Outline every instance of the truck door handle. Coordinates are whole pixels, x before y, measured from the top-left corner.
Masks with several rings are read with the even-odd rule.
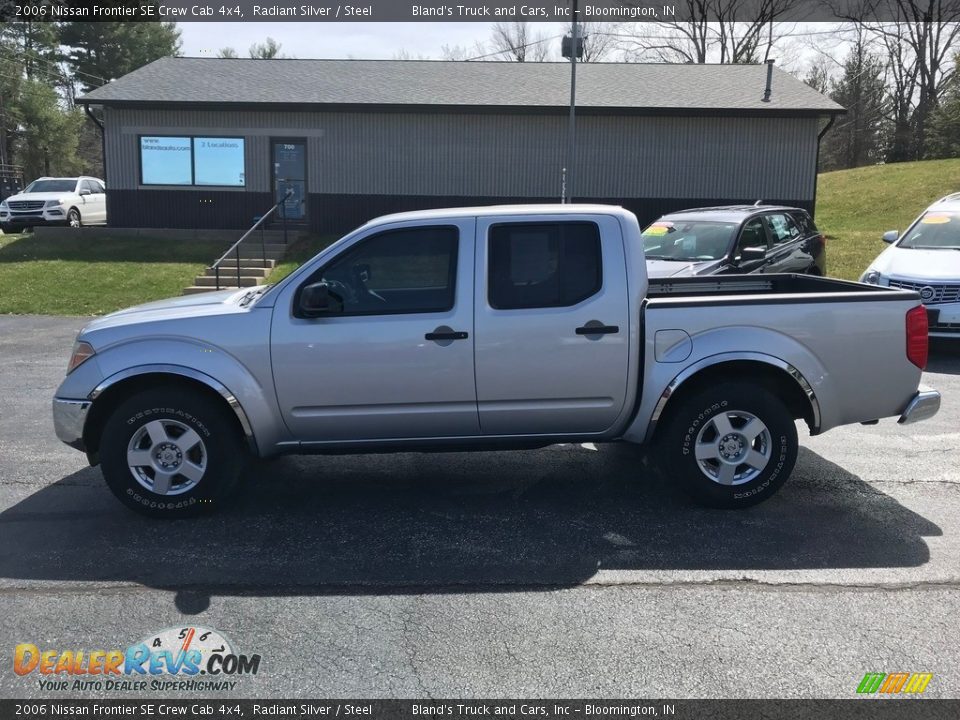
[[[425,334],[425,339],[431,341],[447,341],[467,339],[468,337],[468,333],[464,331],[454,331],[444,326],[436,328],[434,331]]]
[[[583,326],[576,328],[575,332],[578,335],[589,335],[614,334],[619,332],[619,327],[615,325],[605,325],[601,324],[597,321],[593,321]]]

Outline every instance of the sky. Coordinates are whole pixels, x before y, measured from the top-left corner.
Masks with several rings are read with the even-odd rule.
[[[282,45],[281,54],[299,58],[346,58],[389,59],[402,50],[414,57],[421,56],[440,59],[442,45],[472,48],[476,41],[485,41],[490,35],[490,24],[475,22],[413,22],[409,23],[343,22],[321,22],[309,23],[283,22],[243,23],[179,22],[183,41],[182,55],[211,58],[223,46],[232,46],[243,58],[252,44],[271,36]],[[569,28],[568,23],[531,23],[532,36],[542,32],[548,35],[563,35]]]

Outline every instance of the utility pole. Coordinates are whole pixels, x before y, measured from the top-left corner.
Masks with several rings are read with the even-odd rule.
[[[572,38],[571,67],[571,78],[568,138],[567,169],[565,182],[566,190],[565,195],[567,204],[572,202],[574,190],[575,162],[575,112],[576,90],[576,66],[579,47],[579,29],[577,13],[578,0],[571,0],[571,30]]]

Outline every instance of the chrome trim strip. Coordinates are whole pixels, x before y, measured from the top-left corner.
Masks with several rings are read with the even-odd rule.
[[[931,418],[940,410],[941,396],[939,392],[928,387],[921,385],[904,410],[898,420],[898,424],[911,424]]]
[[[779,358],[761,353],[749,352],[729,352],[706,357],[682,370],[668,385],[659,398],[652,414],[647,433],[647,440],[651,437],[669,399],[685,381],[703,369],[722,363],[734,361],[755,361],[764,363],[783,370],[796,381],[806,396],[811,407],[813,418],[811,435],[818,435],[821,423],[821,411],[818,399],[811,385],[797,368]]]
[[[89,400],[94,401],[107,389],[118,382],[136,376],[153,373],[163,373],[177,375],[190,378],[206,385],[220,394],[229,404],[239,421],[244,434],[248,441],[252,444],[254,440],[253,430],[248,417],[237,399],[228,388],[210,376],[187,367],[167,364],[137,366],[123,370],[102,381],[88,396]]]

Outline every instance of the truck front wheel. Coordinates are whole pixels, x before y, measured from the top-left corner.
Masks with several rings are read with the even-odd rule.
[[[668,409],[669,416],[658,441],[659,451],[666,476],[681,481],[689,495],[698,503],[717,508],[744,508],[759,503],[775,494],[790,475],[797,459],[798,443],[795,422],[782,401],[766,389],[749,383],[728,382],[701,389],[678,399],[680,405]]]
[[[181,388],[155,388],[138,393],[119,405],[105,423],[100,446],[101,468],[108,486],[118,499],[130,508],[148,516],[174,518],[190,516],[216,510],[231,494],[239,481],[243,446],[227,409],[213,399]]]

